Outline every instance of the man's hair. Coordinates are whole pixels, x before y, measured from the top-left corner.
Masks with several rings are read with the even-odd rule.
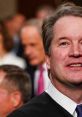
[[[20,34],[22,30],[22,29],[29,26],[33,26],[37,28],[37,30],[41,35],[42,29],[41,31],[42,27],[41,29],[42,24],[43,23],[39,20],[35,18],[31,18],[33,19],[30,19],[26,22],[24,24],[20,30]]]
[[[42,29],[43,42],[45,51],[47,55],[51,54],[49,53],[50,49],[51,41],[52,43],[53,36],[55,36],[55,34],[53,34],[53,27],[54,27],[56,22],[61,18],[65,16],[69,16],[82,17],[82,7],[74,5],[73,3],[65,3],[61,5],[56,9],[56,10],[54,14],[45,20],[43,24]]]
[[[22,99],[23,103],[24,103],[28,102],[31,96],[31,83],[30,78],[28,73],[21,68],[17,66],[13,65],[1,65],[0,67],[0,71],[3,71],[5,74],[4,78],[3,83],[6,82],[6,87],[11,90],[11,92],[15,91],[16,90],[20,92],[21,94]]]

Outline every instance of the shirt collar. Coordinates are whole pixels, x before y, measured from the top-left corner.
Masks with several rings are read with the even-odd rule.
[[[47,70],[46,62],[45,62],[39,66],[38,67],[37,69],[39,69],[40,66],[42,66],[44,70]]]
[[[66,110],[72,115],[74,115],[77,104],[72,100],[63,94],[55,88],[52,84],[51,82],[50,84],[46,91],[54,101],[55,101]]]

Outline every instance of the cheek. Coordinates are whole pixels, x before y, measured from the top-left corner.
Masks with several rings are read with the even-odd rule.
[[[57,51],[59,52],[55,51],[51,54],[50,63],[52,65],[50,65],[53,70],[54,68],[54,71],[62,71],[64,67],[65,63],[65,62],[67,58],[67,56],[66,58],[67,54],[63,52],[61,52]]]
[[[52,52],[51,56],[53,61],[53,58],[55,62],[58,63],[62,63],[66,60],[68,55],[68,51],[66,50],[62,50],[56,49],[53,51]]]
[[[8,100],[7,101],[6,97],[2,96],[1,98],[0,96],[0,112],[2,113],[6,110],[8,105],[9,105]]]
[[[0,103],[4,103],[7,99],[8,96],[5,94],[0,94]]]
[[[34,55],[35,57],[40,59],[42,57],[43,53],[42,54],[42,49],[38,48],[34,49]]]
[[[7,91],[5,89],[1,89],[0,87],[0,103],[4,103],[7,99],[8,100],[9,95]]]

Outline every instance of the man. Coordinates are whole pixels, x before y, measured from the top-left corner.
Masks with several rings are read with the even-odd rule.
[[[55,9],[50,5],[41,5],[43,6],[39,6],[36,11],[35,16],[37,18],[40,20],[42,20],[42,21],[46,18],[52,14],[53,14]]]
[[[37,97],[30,101],[31,102],[20,109],[16,111],[9,116],[7,117],[52,117],[82,117],[82,115],[80,116],[80,112],[82,113],[82,107],[81,107],[79,112],[78,107],[77,105],[82,104],[82,8],[78,6],[76,6],[69,4],[64,4],[66,5],[61,5],[56,11],[54,15],[45,21],[43,25],[43,37],[44,45],[47,56],[46,63],[47,61],[47,66],[49,70],[50,79],[51,81],[50,85],[46,91],[38,97]]]
[[[10,37],[5,27],[1,24],[0,33],[0,65],[7,64],[11,64],[16,65],[24,69],[26,69],[26,63],[24,59],[20,57],[18,57],[13,51],[12,53],[13,45],[14,43],[12,38]]]
[[[0,117],[5,117],[11,112],[16,109],[20,107],[24,104],[29,101],[31,93],[31,83],[29,78],[30,78],[28,74],[22,69],[16,66],[12,65],[3,65],[1,66],[0,67]]]
[[[34,92],[33,96],[37,95],[43,92],[44,88],[45,90],[48,85],[49,81],[49,80],[47,72],[47,70],[45,62],[45,54],[42,40],[41,31],[41,24],[40,24],[41,22],[39,20],[35,19],[31,19],[27,21],[27,22],[22,28],[20,32],[21,41],[23,46],[25,55],[27,60],[30,65],[31,66],[27,68],[31,68],[26,71],[29,71],[30,74],[32,79],[33,88],[33,92]],[[42,73],[43,77],[43,81],[44,85],[39,91],[38,89],[41,83],[42,86],[42,82],[38,83],[39,81],[40,68],[42,68],[43,66],[43,70],[44,69]]]
[[[13,16],[9,16],[3,20],[3,23],[5,27],[7,30],[7,32],[11,38],[11,40],[12,38],[14,42],[13,49],[12,50],[15,54],[20,55],[19,53],[21,50],[20,45],[20,41],[19,34],[18,34],[21,28],[25,22],[26,20],[25,16],[19,13],[14,14]]]

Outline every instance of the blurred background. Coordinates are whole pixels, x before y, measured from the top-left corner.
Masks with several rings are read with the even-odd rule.
[[[79,5],[82,5],[82,0],[0,0],[0,18],[4,18],[11,15],[15,14],[17,12],[21,13],[27,17],[27,18],[31,18],[35,16],[35,13],[38,7],[42,5],[46,5],[44,4],[49,5],[50,5],[54,7],[55,7],[61,3],[62,2],[67,1],[71,1]]]

